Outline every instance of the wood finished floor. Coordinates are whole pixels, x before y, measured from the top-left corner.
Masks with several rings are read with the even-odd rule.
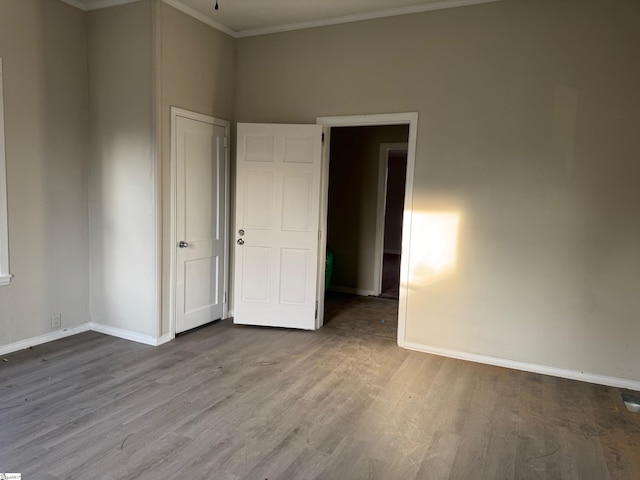
[[[367,334],[385,337],[395,341],[397,338],[398,318],[398,301],[393,299],[377,297],[367,297],[334,292],[328,292],[325,301],[325,311],[324,324],[326,328],[332,328],[349,331],[358,334]]]
[[[85,479],[353,479],[640,479],[640,415],[627,412],[616,389],[448,359],[399,349],[392,339],[327,327],[316,332],[232,326],[227,320],[190,333],[157,348],[89,332],[7,356],[7,362],[0,362],[0,472],[22,472],[24,480]]]

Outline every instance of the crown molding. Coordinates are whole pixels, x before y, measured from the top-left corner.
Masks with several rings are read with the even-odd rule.
[[[395,8],[364,13],[306,22],[302,22],[284,25],[245,30],[236,32],[238,38],[271,34],[303,29],[334,25],[388,17],[412,14],[458,7],[495,2],[505,0],[441,0],[436,2],[420,5],[407,7]]]
[[[62,2],[84,11],[86,11],[86,5],[82,2],[79,0],[59,0]]]
[[[136,2],[141,0],[101,0],[87,4],[79,0],[60,0],[63,2],[73,6],[81,10],[85,11],[89,11],[107,8]]]
[[[318,20],[238,31],[236,31],[190,7],[179,0],[161,0],[165,3],[202,22],[234,38],[257,36],[318,27],[335,25],[382,18],[396,16],[420,13],[451,8],[496,2],[505,0],[441,0],[421,5],[381,10],[377,11]],[[60,0],[63,2],[85,11],[95,10],[136,2],[141,0],[101,0],[88,5],[79,0]]]
[[[238,34],[233,30],[219,22],[218,22],[185,4],[179,0],[163,0],[163,2],[192,17],[234,38],[238,38]]]

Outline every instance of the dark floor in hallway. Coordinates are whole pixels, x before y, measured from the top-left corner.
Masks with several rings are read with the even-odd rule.
[[[356,333],[376,335],[395,340],[397,336],[398,301],[386,298],[360,296],[334,292],[327,292],[325,303],[325,327],[342,330],[348,330]]]

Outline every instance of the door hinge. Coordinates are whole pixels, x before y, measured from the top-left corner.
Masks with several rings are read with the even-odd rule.
[[[321,240],[321,230],[319,230],[318,233],[318,240]]]
[[[224,148],[228,148],[228,138],[226,137],[224,137]]]
[[[225,291],[223,295],[223,304],[226,304],[227,302],[227,292]]]
[[[325,140],[325,134],[323,131],[321,138],[322,143],[324,144]]]
[[[318,309],[319,303],[317,300],[315,303],[315,319],[319,318],[318,317]]]

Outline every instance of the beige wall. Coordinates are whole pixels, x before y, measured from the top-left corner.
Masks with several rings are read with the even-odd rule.
[[[87,188],[86,181],[87,70],[84,16],[82,12],[65,4],[48,0],[0,1],[0,55],[3,59],[10,258],[11,272],[14,276],[10,286],[0,287],[0,346],[52,332],[51,315],[58,312],[62,314],[62,328],[78,326],[89,321]]]
[[[358,290],[370,295],[374,293],[374,274],[377,222],[378,188],[378,175],[380,156],[380,144],[404,142],[408,141],[408,125],[393,126],[345,127],[331,129],[331,140],[328,217],[327,224],[327,246],[332,250],[334,257],[333,273],[331,282],[333,286]]]
[[[159,79],[164,219],[163,239],[167,237],[168,108],[171,104],[233,120],[261,122],[315,122],[315,116],[412,111],[419,113],[406,341],[416,344],[640,381],[636,352],[640,346],[640,299],[635,291],[640,279],[640,224],[637,219],[640,136],[640,65],[635,60],[640,33],[636,25],[640,4],[623,0],[517,0],[243,39],[236,42],[155,0],[86,13],[52,0],[13,1],[0,3],[0,55],[4,60],[5,115],[12,284],[0,289],[0,346],[50,332],[50,314],[61,311],[65,328],[88,321],[90,244],[93,321],[151,336],[158,334],[156,303],[155,123],[154,84]],[[87,203],[86,156],[89,103],[91,107],[90,198]],[[455,262],[435,262],[453,242],[447,227],[455,226]],[[160,19],[160,34],[154,38],[153,18]],[[86,203],[90,204],[90,243]],[[154,59],[161,61],[156,78]],[[154,41],[163,49],[155,56]]]
[[[236,59],[234,39],[219,31],[185,14],[162,2],[159,17],[161,92],[161,155],[163,182],[162,194],[163,216],[163,286],[162,329],[163,334],[169,333],[169,297],[170,249],[175,248],[170,242],[171,213],[170,182],[171,175],[170,168],[171,151],[170,124],[170,107],[174,106],[230,121],[234,119],[235,79]]]
[[[406,340],[411,343],[639,381],[640,299],[636,289],[640,282],[640,225],[637,208],[640,203],[638,152],[640,148],[640,63],[636,61],[640,35],[636,19],[640,17],[640,3],[623,0],[515,0],[244,39],[238,42],[237,120],[264,122],[314,122],[316,116],[411,111],[419,112],[408,311]],[[434,259],[428,242],[443,238],[443,255]],[[455,262],[437,262],[443,258],[456,237]]]
[[[91,321],[104,326],[121,329],[150,340],[168,331],[168,301],[163,308],[163,324],[159,326],[156,291],[158,274],[156,261],[157,189],[162,188],[164,230],[163,281],[168,282],[169,220],[170,105],[233,121],[235,74],[235,40],[157,0],[147,0],[86,13],[57,1],[3,2],[0,6],[0,56],[4,57],[10,216],[11,266],[15,277],[11,286],[0,289],[0,346],[50,332],[50,314],[61,311],[64,327]],[[156,184],[161,173],[164,184]],[[64,282],[57,277],[64,271]]]
[[[89,12],[87,18],[89,69],[90,128],[89,207],[91,253],[91,312],[93,322],[154,338],[158,332],[156,245],[156,191],[154,65],[154,39],[153,22],[155,1],[145,0],[135,3]]]

